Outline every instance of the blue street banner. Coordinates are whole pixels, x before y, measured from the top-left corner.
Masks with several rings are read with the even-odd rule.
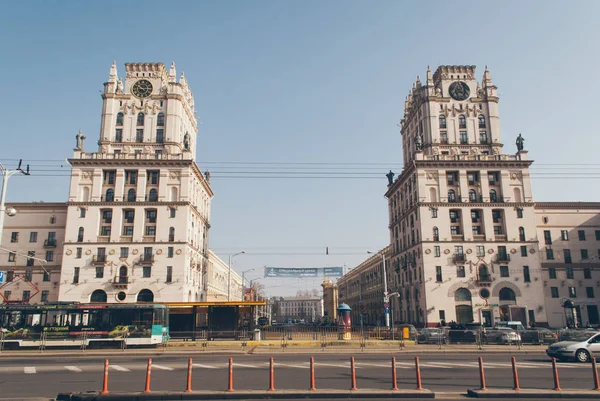
[[[343,274],[343,267],[328,267],[306,268],[292,268],[270,267],[265,267],[264,277],[297,278],[308,277],[312,277],[312,278],[321,276],[332,277],[341,277]]]
[[[0,283],[4,282],[5,273],[4,271],[0,271]]]

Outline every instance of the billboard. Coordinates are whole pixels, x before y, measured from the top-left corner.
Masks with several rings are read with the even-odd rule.
[[[265,267],[264,277],[294,278],[311,277],[313,278],[321,276],[332,277],[341,277],[343,274],[343,267],[330,267],[308,268],[292,268],[270,267]]]

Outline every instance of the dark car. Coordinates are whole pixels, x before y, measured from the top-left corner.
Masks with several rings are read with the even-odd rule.
[[[440,344],[438,343],[446,344],[447,340],[447,331],[439,328],[423,328],[418,332],[417,339],[417,343],[427,343]]]
[[[477,343],[477,331],[464,329],[448,329],[447,332],[447,339],[448,343]]]
[[[527,344],[550,344],[558,341],[558,335],[554,332],[548,329],[544,328],[537,328],[533,329],[528,329],[520,331],[521,339],[522,343]]]

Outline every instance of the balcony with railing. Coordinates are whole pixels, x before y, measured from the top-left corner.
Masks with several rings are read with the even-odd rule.
[[[487,272],[482,272],[478,273],[476,281],[481,286],[490,286],[493,280],[491,275]]]
[[[56,240],[54,239],[46,239],[44,242],[44,248],[55,248],[57,245]]]
[[[94,255],[92,259],[92,262],[93,264],[102,265],[106,263],[107,259],[106,255]]]
[[[496,262],[499,263],[505,263],[510,261],[510,255],[508,254],[500,253],[496,255]]]
[[[466,258],[465,254],[455,254],[453,258],[453,262],[457,264],[460,264],[465,263],[466,259]]]
[[[140,257],[139,262],[145,264],[150,264],[154,263],[154,255],[152,255],[142,254]]]
[[[113,285],[115,288],[122,289],[127,289],[128,287],[129,281],[129,277],[127,276],[115,276],[113,280]]]

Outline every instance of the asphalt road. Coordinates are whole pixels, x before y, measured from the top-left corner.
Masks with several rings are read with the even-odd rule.
[[[104,359],[98,356],[77,354],[75,350],[72,356],[36,355],[0,355],[0,398],[21,397],[54,397],[60,392],[100,390],[102,386],[103,367]],[[151,390],[180,391],[185,389],[188,360],[185,356],[162,354],[150,350],[147,355],[110,354],[109,391],[140,391],[144,389],[147,357],[152,357]],[[428,354],[420,356],[423,387],[436,392],[465,393],[467,389],[479,387],[477,353]],[[193,358],[193,390],[226,390],[228,385],[228,357],[224,355],[209,355],[200,352],[188,355]],[[357,385],[358,389],[391,389],[391,370],[390,355],[359,353],[355,354]],[[263,390],[269,387],[269,358],[263,355],[234,355],[234,390]],[[350,370],[349,355],[321,354],[315,351],[316,389],[350,389]],[[279,355],[275,356],[275,389],[307,389],[309,385],[309,357],[305,355]],[[550,360],[541,353],[516,355],[521,388],[534,388],[553,389],[553,379]],[[484,354],[485,373],[488,387],[503,388],[512,388],[513,382],[509,352],[505,354]],[[558,363],[562,389],[590,389],[594,386],[591,364],[566,363]],[[398,387],[406,389],[414,389],[416,384],[413,354],[396,352]]]

